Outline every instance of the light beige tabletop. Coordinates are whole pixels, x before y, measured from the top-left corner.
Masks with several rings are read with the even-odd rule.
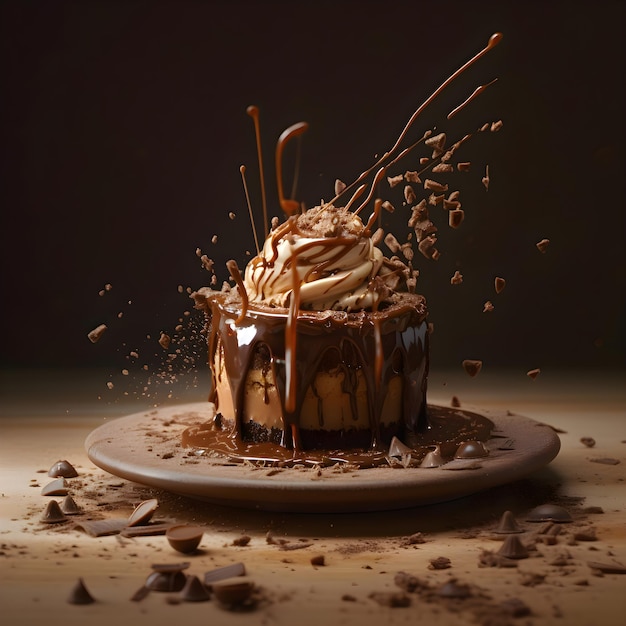
[[[108,474],[90,463],[83,446],[88,433],[106,421],[151,407],[133,398],[113,404],[97,399],[104,382],[98,375],[53,372],[3,373],[0,451],[0,602],[3,624],[160,624],[183,623],[242,624],[319,624],[321,619],[338,624],[521,624],[598,625],[621,624],[626,608],[626,575],[599,572],[588,563],[626,564],[626,396],[623,373],[543,372],[533,382],[523,372],[483,373],[473,380],[461,372],[431,374],[430,402],[447,405],[455,394],[463,404],[509,411],[547,423],[560,431],[561,452],[549,466],[518,482],[448,503],[379,513],[322,515],[261,512],[197,502],[132,483]],[[93,537],[69,523],[44,525],[39,519],[51,498],[40,493],[51,480],[46,471],[61,458],[75,465],[80,477],[69,480],[70,491],[84,512],[73,520],[128,517],[137,503],[153,497],[160,503],[154,518],[202,525],[207,528],[197,553],[187,555],[174,551],[164,536],[124,538],[117,535]],[[259,590],[259,604],[250,612],[229,612],[214,599],[201,603],[179,602],[177,594],[153,592],[138,603],[129,599],[151,573],[151,564],[189,562],[187,573],[203,578],[206,571],[240,561]],[[520,535],[530,557],[515,561],[515,567],[487,567],[482,561],[503,546],[503,536],[492,533],[504,511],[511,511],[525,532]],[[571,512],[574,522],[561,525],[555,544],[545,543],[538,531],[545,525],[526,522],[526,513],[543,503],[557,503]],[[66,598],[80,577],[96,601],[83,607],[69,604]],[[445,599],[437,591],[452,578],[471,592],[467,599]],[[419,591],[405,592],[393,582],[397,572],[407,572],[423,582]],[[193,387],[177,394],[169,403],[203,400],[206,390]],[[518,599],[530,614],[508,617],[501,605]],[[431,562],[441,556],[449,560],[448,568],[435,569]],[[580,442],[585,436],[596,440],[592,448]],[[324,556],[324,565],[312,565],[312,558]]]

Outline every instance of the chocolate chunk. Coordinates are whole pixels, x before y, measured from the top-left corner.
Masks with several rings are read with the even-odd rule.
[[[420,464],[420,468],[436,468],[441,466],[445,464],[446,462],[442,456],[439,446],[434,446],[434,449],[427,452]]]
[[[449,211],[449,226],[453,228],[458,228],[464,220],[464,211],[461,209],[454,209]]]
[[[188,575],[185,584],[180,593],[180,599],[187,602],[201,602],[210,600],[210,596],[209,592],[196,575]]]
[[[493,532],[500,534],[511,534],[522,533],[523,529],[520,527],[511,511],[507,510],[503,514],[498,525]]]
[[[506,283],[505,279],[500,277],[495,277],[494,282],[495,293],[499,294],[504,290]]]
[[[128,523],[127,519],[107,519],[105,520],[97,520],[93,521],[85,520],[75,524],[74,527],[82,530],[93,537],[98,537],[112,535],[120,533],[121,530],[126,527]]]
[[[573,521],[569,512],[563,507],[553,504],[544,504],[536,507],[529,512],[526,519],[531,522],[544,522],[549,521],[559,523],[568,523]]]
[[[311,558],[310,561],[313,566],[325,566],[325,559],[324,555],[318,555]]]
[[[426,179],[423,185],[424,189],[432,191],[438,193],[444,193],[448,191],[448,184],[442,184],[436,181],[430,179]]]
[[[163,332],[160,335],[160,336],[158,341],[162,348],[166,350],[169,348],[171,340],[170,336]]]
[[[541,371],[539,368],[535,368],[535,369],[530,370],[527,372],[527,376],[534,380],[535,379],[537,378]]]
[[[490,301],[486,301],[483,306],[483,313],[490,312],[491,312],[494,310],[494,306],[492,302]]]
[[[504,541],[503,544],[497,553],[500,556],[513,559],[521,559],[528,558],[529,554],[527,549],[516,534],[509,534]]]
[[[451,406],[457,408],[461,407],[461,403],[459,399],[455,394],[451,399]]]
[[[463,280],[463,277],[461,273],[457,270],[451,278],[449,282],[453,285],[458,285],[462,284]]]
[[[482,360],[473,360],[467,359],[462,361],[462,365],[465,370],[469,376],[474,377],[481,371],[482,365]]]
[[[384,592],[371,592],[368,597],[382,606],[392,608],[405,608],[411,605],[411,600],[409,596],[404,593]]]
[[[591,447],[590,448],[595,446],[596,442],[592,437],[583,437],[579,440],[587,447]]]
[[[48,476],[53,477],[59,477],[70,478],[77,477],[78,473],[74,467],[66,460],[60,460],[51,467],[48,472]]]
[[[91,604],[95,602],[95,600],[86,587],[82,578],[79,578],[77,582],[71,591],[67,599],[68,603],[76,605],[84,605]]]
[[[493,122],[490,127],[490,131],[492,132],[496,132],[500,130],[502,128],[503,124],[502,120],[498,120],[498,121]]]
[[[489,452],[482,441],[466,441],[459,444],[454,455],[454,459],[467,459],[482,458],[489,455]]]
[[[241,535],[243,536],[237,538],[233,540],[232,545],[240,547],[248,546],[251,540],[251,537],[247,535]]]
[[[406,185],[404,188],[404,197],[407,204],[411,204],[415,202],[416,198],[416,197],[415,193],[413,189],[410,185]]]
[[[185,585],[187,577],[184,572],[177,570],[179,571],[153,571],[147,578],[144,586],[151,591],[164,592],[172,592],[181,591]]]
[[[464,172],[469,171],[471,164],[470,162],[461,162],[457,163],[457,170],[461,172]]]
[[[246,569],[244,564],[240,562],[217,568],[205,573],[204,576],[204,585],[211,589],[212,584],[216,582],[230,578],[242,576],[246,576]]]
[[[133,526],[146,525],[150,520],[158,507],[158,499],[151,499],[144,501],[137,505],[131,514],[128,519],[127,525],[132,527]]]
[[[433,167],[432,170],[433,173],[448,173],[454,171],[454,168],[452,164],[446,163],[439,163],[439,164]]]
[[[220,603],[228,607],[236,607],[244,605],[250,601],[255,588],[254,584],[251,580],[240,577],[239,578],[223,580],[214,582],[212,586],[212,590],[215,596]]]
[[[101,324],[95,328],[88,333],[88,338],[93,344],[100,340],[102,336],[107,329],[107,327],[105,324]]]
[[[50,524],[61,523],[67,521],[67,518],[59,506],[58,502],[55,500],[51,500],[47,505],[42,515],[41,520],[43,523]]]
[[[202,527],[182,524],[171,526],[166,532],[166,538],[171,547],[176,551],[187,554],[192,553],[196,551],[203,537],[205,529]]]
[[[429,569],[438,570],[447,569],[451,567],[451,560],[446,557],[437,557],[428,561],[430,562]]]
[[[141,537],[165,535],[168,529],[172,527],[173,523],[149,523],[149,524],[123,528],[120,532],[121,536],[130,538],[135,537]]]
[[[416,171],[405,171],[404,176],[405,180],[410,183],[421,183],[421,179]]]
[[[57,496],[62,495],[64,496],[68,494],[68,484],[65,478],[61,477],[49,483],[43,487],[41,491],[41,495],[46,496]]]
[[[396,175],[398,176],[391,177],[387,177],[388,184],[393,188],[394,187],[403,182],[404,182],[404,178],[403,175]]]
[[[62,512],[66,515],[75,515],[80,513],[81,511],[80,507],[76,503],[71,495],[67,495],[60,504],[60,508]]]
[[[536,244],[537,249],[542,253],[545,253],[550,242],[550,240],[544,238]]]
[[[442,151],[445,146],[446,140],[446,133],[440,133],[436,135],[428,138],[424,141],[425,145],[438,151]]]
[[[341,194],[346,188],[346,184],[342,181],[338,179],[335,180],[334,188],[334,192],[335,196],[337,196]]]
[[[384,201],[382,204],[382,208],[386,210],[386,211],[390,213],[394,213],[395,209],[395,207],[388,201]]]

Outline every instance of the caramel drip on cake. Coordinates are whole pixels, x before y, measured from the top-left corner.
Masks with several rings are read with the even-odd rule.
[[[314,387],[315,378],[325,358],[334,356],[348,381],[360,372],[365,381],[371,439],[362,443],[362,447],[373,447],[380,443],[380,425],[383,419],[383,406],[392,379],[401,375],[406,379],[402,389],[403,433],[393,432],[406,438],[426,429],[426,390],[428,345],[429,341],[424,300],[416,294],[404,294],[397,304],[375,313],[338,313],[301,311],[289,333],[285,333],[285,309],[278,311],[269,307],[259,307],[250,303],[246,317],[240,324],[236,324],[240,309],[240,302],[228,301],[228,294],[202,290],[195,295],[198,306],[210,311],[209,360],[220,365],[211,368],[213,383],[210,399],[219,411],[217,384],[221,364],[226,375],[234,402],[235,438],[241,437],[244,412],[244,396],[246,380],[253,365],[255,352],[261,347],[268,352],[272,376],[278,389],[281,402],[284,439],[280,444],[295,449],[294,434],[298,432],[297,418],[300,414],[307,390]],[[292,352],[292,372],[295,382],[294,409],[290,411],[286,405],[287,363],[288,343],[297,335],[298,350]],[[354,387],[347,382],[345,387],[354,393]],[[376,369],[370,365],[378,361]]]

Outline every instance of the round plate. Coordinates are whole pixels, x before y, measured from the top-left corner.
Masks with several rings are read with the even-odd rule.
[[[162,408],[135,414],[109,421],[90,433],[85,443],[88,456],[95,465],[119,477],[181,495],[218,504],[284,512],[350,512],[391,510],[452,500],[519,479],[547,465],[559,452],[560,440],[552,428],[526,417],[466,407],[462,408],[487,417],[495,423],[494,435],[487,443],[489,455],[481,459],[455,460],[437,468],[399,467],[388,466],[363,469],[336,466],[279,468],[228,462],[224,457],[200,456],[180,445],[181,434],[188,426],[208,421],[212,416],[211,405],[204,402]]]

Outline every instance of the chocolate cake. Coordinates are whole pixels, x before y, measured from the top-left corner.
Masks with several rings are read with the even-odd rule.
[[[371,233],[358,216],[347,209],[325,204],[293,217],[270,232],[261,253],[246,266],[245,279],[232,291],[218,292],[204,288],[194,294],[198,306],[206,312],[209,323],[209,361],[213,380],[211,396],[220,426],[240,435],[244,441],[269,442],[296,449],[386,448],[394,435],[406,440],[427,426],[426,395],[428,368],[428,337],[426,299],[405,289],[411,270],[400,261],[387,259],[372,240]]]
[[[206,313],[209,362],[212,380],[210,400],[215,406],[215,420],[185,432],[182,444],[215,449],[238,458],[285,460],[292,450],[292,459],[308,457],[303,451],[316,451],[317,462],[327,452],[355,450],[385,454],[395,437],[408,449],[442,444],[478,432],[461,423],[453,436],[436,439],[457,418],[429,415],[426,396],[429,361],[429,330],[425,298],[415,291],[419,272],[413,268],[414,251],[429,260],[438,260],[437,229],[428,212],[438,204],[446,213],[450,228],[459,228],[464,217],[458,190],[449,190],[449,185],[430,178],[470,169],[467,160],[454,164],[456,151],[473,135],[469,132],[450,145],[444,132],[427,129],[418,140],[408,138],[409,131],[426,107],[455,79],[499,42],[502,35],[495,34],[484,48],[447,79],[412,115],[393,146],[348,186],[336,181],[334,199],[307,210],[299,201],[283,197],[282,156],[286,143],[308,129],[304,121],[289,128],[279,137],[275,156],[279,204],[286,219],[274,218],[269,229],[266,208],[257,107],[247,108],[255,123],[263,199],[264,241],[259,247],[251,206],[249,210],[257,252],[242,275],[234,260],[227,263],[234,286],[227,284],[219,291],[204,287],[193,294],[197,307]],[[404,244],[382,228],[382,211],[395,212],[392,203],[376,197],[385,178],[392,188],[402,183],[409,233]],[[419,146],[423,151],[417,171],[397,172],[398,162]],[[446,117],[454,117],[495,81],[478,88]],[[485,123],[477,132],[500,130],[501,122]],[[362,220],[359,213],[374,204],[369,220]],[[379,246],[382,240],[394,256],[386,257]],[[420,201],[413,185],[422,185],[424,196]],[[245,169],[241,168],[246,193]]]

